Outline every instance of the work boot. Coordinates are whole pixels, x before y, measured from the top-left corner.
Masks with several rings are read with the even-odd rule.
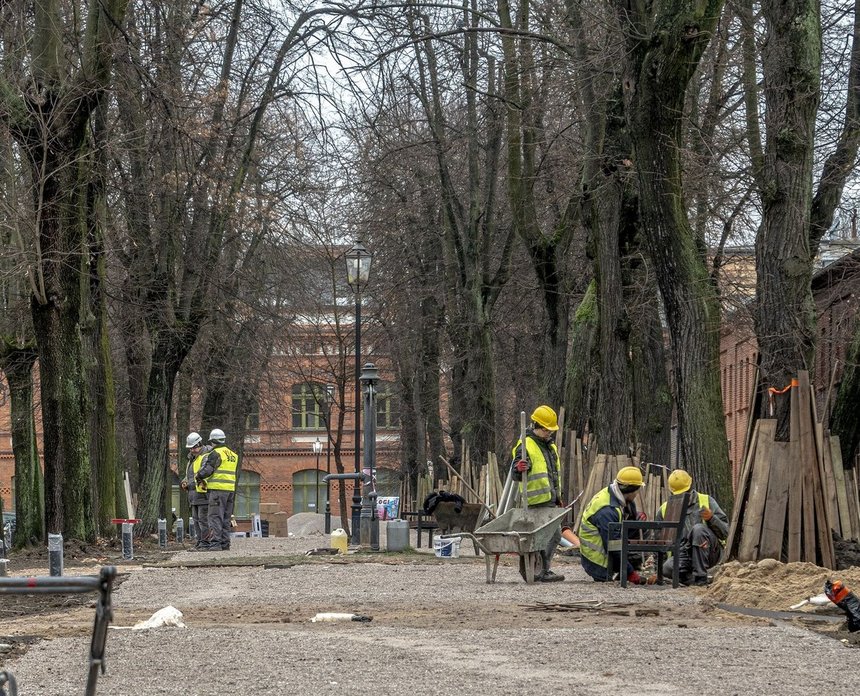
[[[711,580],[709,576],[695,576],[693,579],[691,584],[694,586],[707,586],[711,584]]]
[[[537,581],[542,582],[559,582],[566,580],[564,575],[557,574],[550,570],[546,570],[545,572],[536,578]]]

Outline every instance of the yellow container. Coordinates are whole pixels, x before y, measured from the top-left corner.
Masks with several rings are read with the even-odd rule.
[[[340,528],[333,531],[330,536],[330,547],[333,549],[337,549],[339,553],[346,554],[348,547],[348,538],[346,532]]]

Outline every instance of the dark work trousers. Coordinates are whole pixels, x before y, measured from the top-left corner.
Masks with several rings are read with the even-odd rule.
[[[194,521],[196,537],[196,547],[200,547],[204,544],[204,539],[208,530],[208,498],[206,493],[197,493],[197,497],[191,505],[191,511]]]
[[[691,574],[694,579],[698,577],[707,577],[707,570],[718,563],[722,554],[722,547],[713,531],[703,523],[696,523],[681,542],[679,556],[679,577],[683,579]],[[664,576],[668,577],[672,575],[675,557],[670,557],[664,562],[663,569]]]
[[[230,521],[228,510],[232,511],[235,494],[231,491],[217,490],[208,490],[208,524],[209,528],[204,538],[206,542],[205,546],[211,550],[228,549],[230,545]]]
[[[539,574],[550,570],[552,560],[557,550],[561,537],[561,520],[559,520],[556,526],[553,534],[544,550],[540,551],[543,564],[543,570]],[[560,508],[553,502],[549,502],[540,504],[528,506],[531,508],[545,508],[549,507],[556,508],[561,512]],[[525,580],[525,565],[521,562],[520,572]]]

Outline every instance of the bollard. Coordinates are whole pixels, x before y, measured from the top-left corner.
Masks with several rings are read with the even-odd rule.
[[[193,516],[189,518],[189,536],[191,540],[196,540],[197,536],[196,526],[195,522],[195,518]]]
[[[63,539],[62,534],[52,534],[48,533],[48,540],[49,562],[49,572],[50,576],[63,576]]]
[[[185,524],[183,518],[178,518],[176,524],[176,529],[175,536],[177,542],[182,543],[184,542],[185,532]]]
[[[122,525],[122,556],[124,560],[133,560],[133,523],[123,522]]]
[[[3,558],[4,559],[0,559],[0,577],[3,577],[7,576],[7,565],[9,561],[7,559]]]
[[[166,519],[158,519],[158,531],[159,547],[163,550],[167,550],[167,528]]]

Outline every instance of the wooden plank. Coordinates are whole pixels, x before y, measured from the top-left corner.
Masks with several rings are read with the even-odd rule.
[[[837,499],[837,507],[839,516],[840,528],[840,533],[844,538],[848,539],[852,538],[853,533],[853,529],[851,521],[851,508],[849,504],[845,478],[845,471],[842,464],[839,436],[831,436],[828,438],[829,446],[829,451],[831,462],[831,470],[834,477]]]
[[[758,559],[767,558],[781,560],[788,508],[789,477],[787,475],[790,443],[771,441],[770,466],[766,504],[762,524],[761,540],[759,546]]]
[[[742,468],[735,494],[735,499],[726,547],[726,558],[736,558],[736,543],[740,538],[740,528],[743,523],[743,512],[747,498],[748,484],[759,436],[761,420],[757,420],[754,426],[754,432],[744,459]]]
[[[750,491],[745,511],[741,537],[738,548],[738,561],[753,561],[758,560],[769,478],[771,459],[771,453],[773,449],[773,433],[767,431],[769,423],[761,421],[755,459],[752,468],[750,482]]]
[[[788,475],[790,479],[789,494],[787,562],[793,562],[803,560],[803,469],[801,465],[801,456],[799,439],[800,435],[800,411],[797,389],[793,387],[790,391],[790,429],[792,446],[790,450]]]
[[[829,436],[825,437],[823,431],[823,426],[819,423],[815,426],[817,430],[821,430],[821,454],[822,472],[824,484],[825,497],[830,523],[833,529],[842,536],[841,518],[839,514],[838,497],[836,486],[835,474],[832,467],[832,461]]]
[[[824,497],[824,482],[821,474],[822,468],[816,441],[815,424],[814,396],[807,371],[801,370],[798,376],[798,397],[800,404],[801,454],[804,465],[804,544],[803,555],[805,560],[829,568],[834,567],[834,556],[830,521]]]
[[[606,456],[602,454],[598,454],[591,470],[583,499],[583,505],[579,506],[576,517],[575,524],[575,528],[578,529],[581,521],[581,515],[585,508],[596,493],[604,487],[603,480],[603,473],[606,467]]]
[[[847,478],[846,483],[848,484],[847,489],[850,509],[852,510],[851,519],[851,523],[853,532],[852,539],[860,541],[860,500],[858,500],[857,469],[853,468],[845,471]]]

